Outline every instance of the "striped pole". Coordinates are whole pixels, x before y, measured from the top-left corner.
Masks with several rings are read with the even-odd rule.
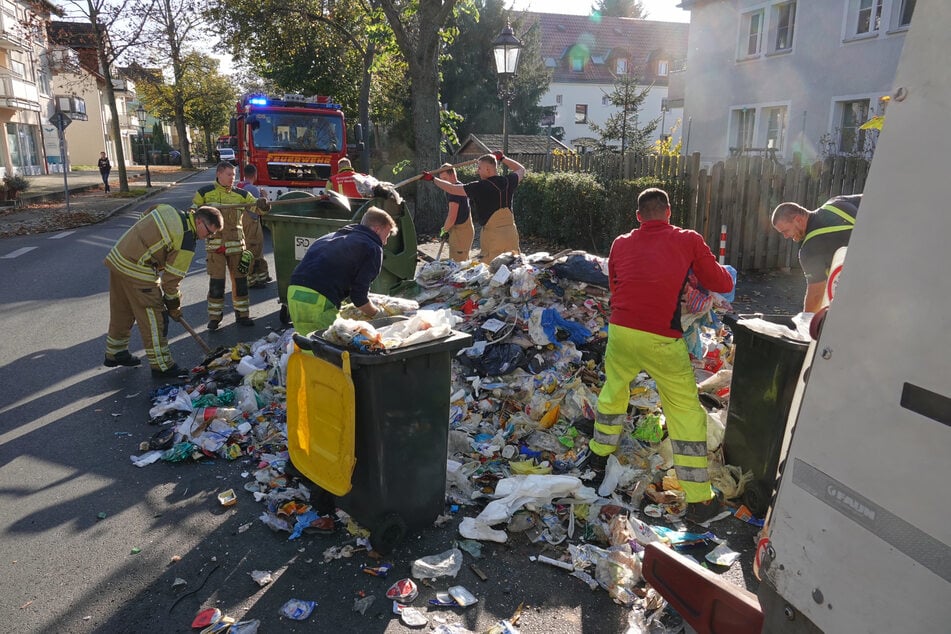
[[[721,226],[720,240],[719,255],[719,262],[721,265],[725,264],[726,248],[727,227],[726,223]]]

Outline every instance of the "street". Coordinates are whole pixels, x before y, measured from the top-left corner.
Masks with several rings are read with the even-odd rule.
[[[213,606],[238,619],[261,619],[261,632],[294,632],[320,627],[344,631],[409,632],[391,613],[383,592],[395,581],[408,575],[412,560],[448,550],[458,535],[453,525],[412,535],[385,560],[395,566],[386,580],[361,573],[360,564],[378,565],[362,553],[324,564],[323,550],[348,541],[346,533],[288,541],[285,533],[274,533],[256,520],[262,509],[241,489],[253,464],[246,458],[134,467],[128,459],[158,428],[148,426],[149,391],[159,385],[146,368],[104,368],[102,362],[108,313],[107,273],[101,262],[113,244],[147,206],[161,201],[184,209],[198,186],[211,181],[212,171],[207,171],[99,224],[69,231],[0,240],[0,321],[5,342],[0,353],[0,501],[2,508],[0,551],[0,632],[186,632],[199,608]],[[443,585],[464,585],[480,599],[474,607],[438,611],[445,619],[482,632],[523,605],[521,632],[624,632],[629,612],[560,570],[528,561],[542,549],[518,538],[506,545],[485,544],[478,565],[489,577],[481,582],[466,563],[458,577]],[[204,259],[201,247],[183,286],[185,317],[213,347],[253,340],[280,326],[275,284],[251,293],[254,328],[237,329],[228,308],[220,331],[206,332]],[[200,362],[203,353],[178,324],[171,324],[170,342],[176,360],[185,367]],[[318,606],[310,620],[298,623],[279,616],[279,608],[290,598],[317,600]],[[261,589],[248,574],[253,570],[272,570],[277,580]],[[364,593],[378,596],[365,615],[352,611],[353,601]],[[216,494],[230,488],[240,492],[237,507],[219,506]],[[139,333],[133,328],[132,353],[142,355]],[[172,587],[177,577],[188,583],[182,591]]]

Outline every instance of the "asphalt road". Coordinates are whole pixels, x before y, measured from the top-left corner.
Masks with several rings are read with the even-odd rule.
[[[394,581],[408,576],[413,559],[451,549],[458,532],[453,527],[433,528],[408,538],[386,561],[395,565],[386,580],[361,573],[360,564],[376,565],[362,554],[324,564],[322,551],[347,540],[346,534],[288,541],[256,520],[262,509],[241,491],[239,505],[226,509],[217,504],[216,494],[229,488],[241,489],[253,465],[247,460],[132,467],[129,458],[156,429],[148,425],[149,390],[157,386],[146,367],[109,369],[101,366],[108,315],[107,274],[101,262],[113,244],[147,206],[160,201],[184,208],[197,187],[213,179],[210,170],[100,224],[66,232],[0,240],[0,387],[0,632],[187,632],[198,608],[213,606],[238,619],[261,619],[261,633],[307,631],[315,628],[359,632],[405,632],[383,594]],[[448,585],[464,585],[480,599],[477,605],[436,613],[445,620],[482,632],[523,605],[520,629],[527,634],[558,632],[624,632],[630,611],[614,604],[605,591],[592,591],[563,571],[528,560],[543,551],[518,535],[506,545],[485,543],[481,560],[467,556],[458,578],[422,590],[417,606]],[[199,252],[184,283],[185,317],[213,347],[253,340],[280,326],[276,284],[251,292],[254,329],[237,328],[228,314],[218,332],[206,332],[204,260]],[[187,367],[204,356],[189,336],[173,323],[171,345],[176,360]],[[308,621],[294,622],[278,615],[281,606],[290,598],[317,600],[318,608]],[[735,549],[748,549],[753,532],[736,522],[721,533]],[[737,584],[754,586],[748,558],[731,571]],[[261,589],[249,576],[252,569],[276,572],[277,580]],[[353,611],[353,601],[366,593],[377,597],[364,616]],[[474,561],[489,578],[482,582],[468,566]],[[141,355],[141,343],[134,328],[131,349]],[[172,588],[176,577],[188,582],[183,592]]]

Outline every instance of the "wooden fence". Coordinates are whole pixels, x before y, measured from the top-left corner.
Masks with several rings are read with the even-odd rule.
[[[780,202],[796,202],[809,209],[816,209],[832,196],[862,193],[870,162],[862,158],[842,157],[829,158],[804,167],[795,162],[789,168],[767,158],[742,156],[718,162],[708,168],[701,168],[701,156],[697,153],[689,156],[627,156],[623,165],[617,156],[581,155],[524,157],[527,168],[539,171],[589,171],[603,178],[633,179],[648,176],[664,180],[682,180],[689,184],[688,208],[680,213],[682,226],[698,231],[718,254],[721,226],[727,225],[727,262],[740,270],[766,270],[798,266],[796,244],[785,239],[771,227],[770,214]]]

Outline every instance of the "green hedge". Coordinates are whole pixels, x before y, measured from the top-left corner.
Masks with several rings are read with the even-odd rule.
[[[592,174],[567,172],[540,173],[530,171],[517,189],[513,205],[520,234],[549,241],[555,244],[606,255],[615,237],[636,227],[635,213],[637,196],[648,187],[664,188],[670,194],[673,211],[672,222],[682,226],[682,215],[689,190],[689,186],[681,181],[665,181],[653,178],[643,178],[632,181],[612,181],[602,185]]]

